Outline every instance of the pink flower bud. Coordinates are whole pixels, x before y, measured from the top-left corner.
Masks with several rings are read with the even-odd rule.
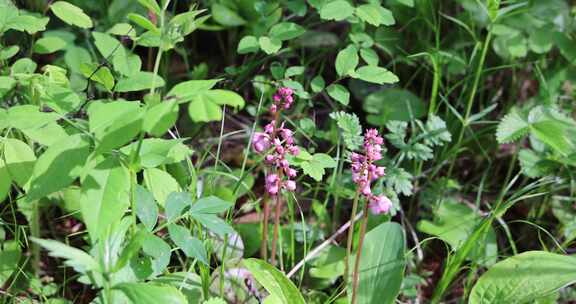
[[[385,196],[383,195],[379,195],[381,196],[373,196],[370,198],[369,207],[372,213],[375,215],[383,214],[388,212],[392,206],[392,202]]]
[[[284,184],[285,188],[289,191],[294,191],[296,189],[296,185],[295,181],[291,180],[287,180]]]

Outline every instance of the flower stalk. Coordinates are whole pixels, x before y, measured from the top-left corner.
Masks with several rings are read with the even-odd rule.
[[[293,133],[291,129],[286,128],[284,122],[280,121],[280,114],[282,110],[288,110],[294,102],[293,93],[291,88],[281,87],[273,97],[273,103],[270,108],[270,112],[274,115],[274,120],[266,125],[263,132],[254,133],[253,148],[257,153],[267,153],[264,159],[266,164],[271,167],[265,178],[265,182],[266,194],[264,200],[264,213],[261,250],[261,257],[267,261],[268,225],[270,214],[269,198],[276,201],[274,220],[274,228],[271,255],[271,263],[275,263],[282,202],[280,195],[283,190],[293,192],[296,188],[296,183],[294,180],[297,174],[296,170],[290,167],[286,158],[287,154],[295,156],[299,154],[299,149],[294,143]]]

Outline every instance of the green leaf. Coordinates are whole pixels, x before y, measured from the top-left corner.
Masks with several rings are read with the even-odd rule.
[[[147,138],[142,141],[139,153],[139,161],[141,166],[145,168],[153,168],[158,166],[180,162],[193,154],[190,148],[183,144],[183,140],[176,139],[170,140],[158,138]],[[121,151],[127,155],[133,152],[139,144],[135,142],[122,148]]]
[[[157,15],[160,15],[161,13],[161,9],[156,0],[138,0],[138,1],[141,5],[145,7],[149,10],[153,12]]]
[[[341,77],[349,75],[352,73],[358,64],[359,60],[357,48],[352,44],[350,44],[344,49],[340,51],[337,55],[335,65],[336,70],[338,75]]]
[[[289,22],[280,22],[282,23],[275,24],[270,30],[268,34],[272,39],[277,39],[282,41],[286,40],[290,40],[298,37],[305,33],[305,28],[295,23]]]
[[[104,236],[108,229],[119,222],[130,205],[130,175],[128,169],[122,166],[118,159],[109,157],[96,165],[82,181],[81,204],[81,213],[92,241],[93,243],[97,240]]]
[[[171,249],[170,245],[161,238],[155,235],[151,234],[143,241],[142,250],[144,253],[152,258],[152,266],[153,272],[152,277],[163,273],[167,266],[169,265],[171,257]]]
[[[305,302],[303,297],[296,286],[281,272],[269,264],[261,260],[252,258],[243,260],[243,264],[251,273],[257,282],[261,284],[269,293],[269,294],[277,299],[278,303],[289,304],[304,304]]]
[[[248,36],[244,36],[240,41],[238,45],[237,50],[238,54],[244,54],[257,52],[259,49],[259,43],[257,38],[253,36],[249,35]]]
[[[103,85],[106,90],[111,91],[114,87],[115,80],[111,72],[108,67],[102,66],[92,63],[82,63],[80,66],[80,70],[84,77],[94,81]]]
[[[401,193],[406,196],[412,195],[413,189],[412,180],[413,176],[402,168],[390,168],[387,173],[386,183],[388,187],[394,189],[395,192],[399,194]]]
[[[11,58],[17,54],[19,52],[20,48],[20,47],[16,45],[12,45],[12,46],[5,47],[4,49],[0,50],[0,60],[7,60]]]
[[[11,189],[12,179],[2,158],[0,158],[0,202],[3,202],[6,198],[10,192]],[[0,272],[0,284],[2,284],[2,279],[1,269]]]
[[[395,83],[399,81],[398,77],[393,73],[384,68],[376,66],[371,65],[367,65],[361,67],[357,69],[353,75],[353,77],[369,82],[379,84],[391,84]]]
[[[338,84],[332,84],[326,88],[328,95],[343,105],[348,105],[349,101],[350,95],[349,91],[343,86]]]
[[[325,81],[322,76],[318,75],[319,76],[314,77],[311,82],[310,85],[311,89],[314,93],[318,93],[322,91],[325,87]]]
[[[50,146],[69,136],[61,126],[54,122],[52,122],[41,127],[33,129],[27,129],[21,130],[25,135],[34,141],[42,145],[46,146]]]
[[[325,168],[335,168],[337,163],[333,158],[326,154],[320,153],[315,153],[310,160],[301,162],[299,166],[303,169],[304,173],[312,177],[317,181],[321,181],[325,173]]]
[[[80,273],[86,273],[92,271],[100,272],[100,268],[98,264],[94,258],[85,252],[76,248],[69,246],[57,241],[53,240],[40,239],[36,238],[31,238],[31,240],[49,251],[49,255],[53,257],[65,259],[64,265],[65,264],[71,267],[76,271]]]
[[[103,58],[107,59],[119,50],[123,48],[122,44],[116,39],[110,35],[105,33],[97,32],[92,32],[92,36],[93,36],[96,47],[102,56]]]
[[[239,26],[246,24],[246,21],[236,12],[226,6],[218,3],[214,3],[211,7],[212,16],[214,20],[218,23],[223,25],[232,27]]]
[[[394,304],[401,287],[406,263],[405,258],[405,239],[403,229],[399,224],[392,222],[386,222],[369,231],[365,236],[363,247],[360,259],[357,303],[376,304]],[[349,284],[347,289],[351,290],[351,284]],[[352,293],[348,292],[350,298]],[[353,281],[349,278],[348,282]]]
[[[361,57],[368,65],[373,66],[377,66],[379,62],[379,55],[373,49],[369,48],[362,48],[360,51],[360,55]]]
[[[142,63],[140,57],[122,48],[117,50],[115,54],[112,58],[112,63],[116,71],[123,75],[129,78],[135,76],[140,72]]]
[[[146,187],[153,193],[154,197],[158,203],[162,206],[164,206],[167,198],[170,193],[180,191],[180,187],[178,183],[171,175],[164,171],[159,169],[154,168],[144,169],[144,179]]]
[[[334,112],[330,114],[330,117],[335,120],[341,132],[345,145],[348,150],[353,151],[357,150],[363,143],[362,128],[358,118],[355,114],[351,114],[340,111],[341,112]]]
[[[232,207],[233,203],[223,200],[218,197],[214,196],[209,196],[201,198],[194,203],[191,208],[190,211],[191,214],[215,214],[220,213],[226,211]]]
[[[175,224],[168,225],[168,230],[170,237],[175,244],[185,253],[187,257],[194,258],[207,265],[208,263],[207,255],[206,250],[204,246],[200,240],[190,235],[190,231],[186,228]]]
[[[135,23],[145,29],[154,32],[159,33],[159,29],[148,19],[146,18],[141,15],[135,13],[131,13],[127,16],[130,21],[131,21]]]
[[[305,67],[301,66],[292,66],[286,69],[284,77],[287,78],[294,77],[292,76],[302,75],[305,71]]]
[[[414,0],[395,0],[398,2],[406,6],[410,7],[414,7]]]
[[[576,282],[576,258],[564,255],[541,251],[528,251],[508,258],[495,264],[483,274],[472,289],[468,303],[472,304],[487,303],[528,303],[548,295],[566,286]]]
[[[37,160],[34,167],[33,173],[30,179],[30,188],[27,193],[27,199],[31,201],[39,199],[47,195],[62,189],[69,185],[79,176],[89,154],[90,145],[88,140],[85,135],[76,134],[68,137],[56,143],[48,148]]]
[[[126,78],[120,79],[115,89],[116,92],[129,92],[145,90],[152,89],[152,85],[155,88],[164,87],[165,83],[164,79],[158,75],[154,75],[154,73],[145,71],[139,71]],[[154,85],[152,84],[155,77]]]
[[[332,1],[324,4],[320,10],[320,16],[322,19],[329,20],[341,21],[351,16],[354,11],[354,7],[352,7],[348,1],[342,0],[335,0],[337,1]]]
[[[178,116],[179,109],[177,101],[167,100],[151,107],[147,110],[144,117],[143,126],[143,130],[152,135],[158,137],[162,136],[165,133],[172,127],[174,126],[177,120]]]
[[[114,101],[106,103],[101,101],[95,101],[90,104],[87,110],[89,118],[89,126],[90,130],[98,140],[96,147],[96,153],[104,153],[124,145],[129,142],[141,132],[143,111],[137,102],[119,101]]]
[[[18,105],[12,107],[8,109],[7,114],[7,120],[11,127],[15,128],[20,130],[35,129],[42,127],[46,125],[54,122],[59,119],[59,115],[55,113],[43,112],[39,110],[38,106],[30,105]]]
[[[513,142],[517,140],[526,135],[529,131],[529,123],[526,116],[522,113],[516,108],[513,108],[501,121],[498,125],[496,135],[497,140],[500,144]]]
[[[282,46],[282,41],[278,39],[265,36],[263,36],[259,38],[259,43],[260,47],[265,53],[269,55],[277,53],[281,48]]]
[[[573,151],[575,147],[569,139],[569,135],[567,131],[568,126],[559,121],[553,120],[544,120],[531,124],[530,127],[531,133],[537,138],[552,148],[556,151],[565,156],[569,154]]]
[[[64,56],[64,60],[66,64],[70,70],[76,73],[82,74],[81,67],[84,62],[88,64],[92,63],[92,59],[90,53],[85,48],[76,46],[69,46],[66,48],[66,52]]]
[[[67,43],[63,40],[62,39],[55,36],[51,36],[53,37],[44,37],[37,40],[34,45],[33,49],[35,53],[42,54],[47,54],[55,52],[61,50],[65,48]]]
[[[182,293],[175,286],[151,283],[122,283],[114,286],[114,289],[122,291],[131,302],[135,304],[156,304],[160,303],[171,304],[188,304],[188,302]]]
[[[165,205],[166,217],[168,222],[173,222],[181,216],[184,209],[192,205],[192,195],[187,192],[173,192],[168,195]]]
[[[0,98],[3,97],[14,88],[17,82],[16,81],[14,78],[7,76],[0,76]]]
[[[152,231],[155,226],[157,222],[158,216],[158,207],[154,198],[152,194],[145,188],[139,185],[136,185],[135,190],[135,204],[136,214],[138,218],[143,224],[148,231]]]
[[[2,142],[4,157],[6,171],[13,181],[14,181],[22,188],[29,180],[33,172],[34,164],[36,161],[36,157],[32,149],[25,143],[19,140],[10,138],[5,138]]]
[[[221,79],[212,79],[208,80],[192,80],[180,83],[176,85],[168,92],[167,97],[174,96],[178,99],[179,103],[189,101],[201,93],[205,92],[213,88]]]
[[[226,234],[230,234],[234,233],[233,228],[224,221],[215,215],[209,214],[191,214],[193,218],[209,230],[217,234],[223,238]]]
[[[209,101],[201,95],[190,102],[188,110],[191,119],[196,122],[202,122],[217,121],[222,118],[222,112],[221,108],[217,105]]]
[[[18,241],[8,241],[3,243],[3,248],[0,248],[0,285],[4,285],[12,275],[16,271],[20,268],[19,263],[21,256],[21,250]]]
[[[384,89],[368,95],[364,101],[363,108],[368,114],[367,119],[368,122],[373,125],[383,125],[390,120],[405,121],[410,121],[421,117],[426,114],[426,107],[420,98],[408,90],[393,88],[395,89]]]
[[[488,14],[491,20],[492,21],[493,21],[497,18],[500,5],[500,0],[487,0],[487,6]]]
[[[438,208],[433,212],[434,216],[434,221],[422,220],[418,223],[418,230],[431,235],[437,236],[451,246],[453,250],[458,250],[471,235],[482,219],[481,215],[464,204],[453,199],[448,198],[442,200]],[[472,260],[483,265],[490,265],[495,263],[498,255],[498,250],[495,231],[490,227],[485,237],[481,243],[468,254],[468,259]]]
[[[393,16],[391,12],[377,4],[364,4],[356,7],[355,13],[360,19],[372,25],[377,27],[381,25],[385,25],[387,26],[394,25],[395,21]]]
[[[211,90],[205,91],[193,97],[189,105],[189,114],[192,120],[196,122],[206,122],[218,120],[222,119],[222,111],[219,105],[227,105],[239,108],[243,108],[245,104],[244,100],[241,96],[234,92],[225,90]]]
[[[72,25],[87,29],[92,27],[93,25],[92,21],[88,15],[86,15],[82,9],[70,3],[63,1],[57,1],[50,5],[50,8],[55,15],[60,19],[66,23]]]

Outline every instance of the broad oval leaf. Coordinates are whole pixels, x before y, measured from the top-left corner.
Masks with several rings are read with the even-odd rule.
[[[256,280],[259,283],[274,297],[278,300],[278,303],[289,304],[304,304],[305,302],[303,297],[296,286],[281,272],[270,264],[258,259],[251,258],[243,260],[244,266],[249,270]]]
[[[83,218],[92,241],[95,241],[104,235],[107,229],[114,224],[120,221],[124,213],[129,208],[130,194],[130,176],[128,170],[121,165],[119,161],[111,157],[97,164],[82,181],[81,210]]]
[[[134,304],[156,304],[160,303],[169,304],[188,304],[188,302],[182,293],[174,286],[151,283],[120,283],[112,288],[122,291]]]
[[[401,287],[406,263],[405,258],[405,240],[403,228],[399,224],[392,222],[386,222],[369,231],[365,236],[361,257],[359,271],[360,271],[357,300],[357,303],[370,304],[389,304],[394,303]],[[348,285],[350,290],[351,284]]]
[[[367,96],[363,105],[364,110],[368,113],[367,120],[371,125],[383,125],[392,120],[405,121],[410,121],[421,117],[426,114],[426,109],[424,103],[419,97],[407,90],[399,89],[383,89]]]
[[[548,295],[563,287],[576,282],[576,257],[541,251],[529,251],[508,258],[493,265],[487,272],[483,274],[473,288],[468,303],[472,304],[487,303],[526,303]]]

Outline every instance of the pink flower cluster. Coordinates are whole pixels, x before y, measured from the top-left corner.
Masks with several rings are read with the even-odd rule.
[[[273,166],[275,170],[273,170],[266,176],[265,183],[266,189],[269,194],[273,196],[278,194],[281,189],[285,189],[288,191],[294,191],[297,185],[293,179],[297,174],[296,170],[290,167],[285,155],[288,153],[295,156],[299,154],[299,149],[294,143],[293,132],[282,123],[277,127],[278,121],[274,120],[266,125],[264,131],[255,133],[253,141],[253,149],[258,153],[262,153],[267,151],[272,148],[271,152],[265,156],[265,162],[269,165]],[[280,109],[289,109],[294,100],[292,95],[293,91],[289,88],[280,88],[273,97],[274,103],[269,110],[274,114]]]
[[[274,103],[270,108],[270,112],[274,114],[275,113],[277,112],[279,108],[282,109],[282,108],[286,110],[289,109],[294,101],[293,94],[293,90],[290,88],[286,87],[282,87],[277,90],[277,92],[273,95],[273,99]]]
[[[366,133],[364,139],[364,155],[356,153],[352,153],[351,158],[352,163],[351,167],[353,180],[358,186],[361,192],[368,200],[370,209],[373,214],[380,214],[388,212],[393,203],[385,196],[381,195],[377,196],[372,193],[370,186],[372,182],[385,175],[385,168],[374,165],[373,162],[382,159],[382,150],[383,138],[378,135],[378,131],[375,129],[369,129]]]

